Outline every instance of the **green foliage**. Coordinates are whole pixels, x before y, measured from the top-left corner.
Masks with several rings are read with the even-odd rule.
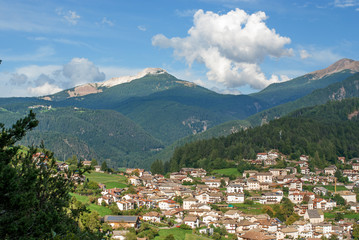
[[[93,158],[91,161],[91,167],[93,167],[97,165],[98,165],[98,164],[97,160]]]
[[[348,121],[348,114],[352,113],[355,109],[359,109],[359,98],[334,102],[330,102],[324,105],[300,110],[286,117],[270,122],[269,124],[239,132],[228,136],[215,139],[205,140],[187,144],[182,147],[176,149],[171,159],[171,170],[176,171],[183,167],[204,167],[206,170],[226,168],[227,160],[236,159],[240,156],[246,159],[253,159],[256,153],[276,149],[287,155],[298,152],[311,156],[310,166],[322,168],[337,161],[337,156],[344,156],[348,158],[359,157],[359,140],[357,137],[359,134],[359,123],[354,119]],[[240,160],[237,168],[239,172],[253,168],[250,164]]]
[[[26,153],[22,152],[18,154],[19,147],[15,147],[14,144],[23,138],[27,132],[37,126],[37,121],[34,114],[30,112],[27,117],[19,120],[9,129],[4,128],[4,124],[0,124],[1,129],[0,140],[0,194],[3,198],[0,202],[0,239],[42,239],[55,237],[58,239],[71,235],[73,239],[95,239],[99,236],[93,234],[92,230],[88,229],[82,231],[78,223],[79,218],[85,209],[82,205],[72,201],[69,193],[73,189],[74,183],[71,178],[75,172],[68,171],[65,179],[62,174],[58,174],[55,160],[52,153],[44,149],[30,148]],[[81,164],[78,164],[77,173],[81,175],[86,169],[82,168]],[[39,152],[44,153],[37,157],[32,157]]]
[[[97,159],[99,163],[106,160],[109,167],[133,167],[141,165],[149,168],[150,163],[144,164],[144,160],[154,155],[153,149],[160,149],[164,146],[160,141],[154,138],[140,126],[120,113],[112,110],[99,110],[79,109],[69,108],[59,108],[55,111],[37,113],[37,117],[40,122],[38,128],[34,131],[30,132],[20,143],[24,145],[35,144],[40,144],[40,140],[43,139],[47,147],[54,150],[55,156],[59,159],[64,160],[73,155],[81,156],[85,159]],[[3,116],[0,112],[0,120]]]
[[[338,194],[335,194],[333,198],[333,199],[337,204],[338,205],[345,206],[346,204],[346,202],[344,198]]]
[[[336,99],[340,100],[346,98],[359,97],[359,92],[356,87],[356,83],[359,78],[359,74],[357,73],[353,75],[347,71],[342,72],[327,76],[331,81],[325,82],[328,80],[326,76],[323,80],[324,85],[314,88],[318,90],[312,89],[306,96],[302,97],[297,100],[288,102],[269,109],[253,115],[247,119],[253,126],[257,126],[261,124],[261,120],[264,118],[268,121],[281,117],[291,112],[302,108],[309,107],[317,105],[324,104],[330,99]],[[337,94],[344,90],[346,95]],[[309,81],[309,85],[318,81]],[[281,99],[282,93],[274,97],[279,96]],[[295,91],[302,90],[297,88]],[[293,81],[289,81],[286,83],[290,83]],[[325,86],[328,87],[321,88]],[[276,89],[279,90],[280,88]]]
[[[340,82],[353,74],[349,71],[344,71],[342,72],[322,77],[324,78],[316,79],[315,81],[311,80],[313,77],[312,75],[308,74],[296,78],[290,81],[274,84],[269,85],[268,87],[257,93],[251,95],[264,100],[269,101],[272,105],[276,105],[281,104],[286,102],[290,102],[294,100],[302,97],[310,93],[314,90],[323,88],[333,83]]]
[[[186,224],[181,224],[180,227],[181,229],[186,230],[192,230],[192,228]]]
[[[141,226],[137,231],[137,237],[144,238],[142,237],[147,237],[149,239],[154,239],[158,234],[158,229],[155,228],[150,226],[149,224],[145,222],[146,223],[142,223]]]
[[[83,212],[80,216],[80,228],[83,230],[93,232],[99,232],[101,225],[99,219],[100,218],[99,214],[95,211],[91,212]]]
[[[270,205],[263,207],[263,212],[267,213],[270,217],[275,217],[284,222],[288,225],[290,225],[299,219],[298,215],[294,213],[294,205],[289,199],[284,197],[281,202],[280,204]]]
[[[166,240],[175,240],[175,238],[173,234],[170,234],[166,236],[165,239]]]
[[[106,161],[103,161],[101,165],[101,171],[106,171],[104,172],[108,171],[109,168],[108,167]]]
[[[165,174],[164,165],[162,161],[163,160],[156,160],[152,163],[151,168],[151,173],[154,174],[163,174],[161,175]]]
[[[356,240],[358,240],[359,238],[359,225],[358,224],[354,224],[353,226],[352,237]]]
[[[192,229],[190,230],[184,230],[180,228],[172,228],[168,229],[160,229],[159,232],[159,236],[156,236],[155,239],[158,240],[164,240],[166,236],[170,235],[171,233],[175,238],[177,240],[185,240],[187,234],[192,234]]]

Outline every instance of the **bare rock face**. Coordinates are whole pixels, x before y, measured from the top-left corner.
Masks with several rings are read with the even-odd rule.
[[[331,74],[345,70],[349,70],[354,73],[357,72],[359,72],[359,61],[355,61],[351,59],[350,59],[345,58],[338,61],[331,65],[327,68],[309,73],[310,74],[314,76],[313,80],[318,79]]]
[[[72,97],[76,97],[83,96],[94,93],[102,92],[102,89],[98,89],[97,84],[87,84],[83,85],[80,86],[76,87],[75,87],[73,91],[69,90],[68,93],[70,98]]]

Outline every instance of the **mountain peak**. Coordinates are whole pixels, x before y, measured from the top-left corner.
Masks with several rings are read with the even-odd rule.
[[[353,72],[359,72],[359,61],[357,61],[350,59],[344,58],[338,61],[326,68],[321,70],[316,71],[309,73],[315,76],[314,79],[318,79],[331,74],[345,70],[349,70]]]
[[[129,76],[115,77],[103,82],[98,84],[101,87],[112,87],[116,85],[129,82],[133,80],[141,78],[147,75],[157,75],[167,73],[167,71],[163,69],[159,68],[146,68],[137,74],[133,76]]]
[[[143,77],[147,75],[156,75],[163,74],[167,73],[167,71],[163,69],[159,68],[146,68],[137,74],[132,76],[128,76],[116,77],[110,79],[103,82],[95,83],[89,83],[78,86],[71,90],[67,90],[68,95],[71,99],[71,97],[75,97],[84,96],[89,94],[98,93],[104,91],[100,88],[103,87],[109,88],[123,83],[127,83],[132,81]]]

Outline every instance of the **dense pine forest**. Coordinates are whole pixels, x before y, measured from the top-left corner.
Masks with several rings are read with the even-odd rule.
[[[323,168],[328,165],[335,163],[338,156],[343,156],[350,159],[359,156],[359,124],[358,119],[359,101],[358,97],[340,101],[333,101],[321,106],[306,108],[298,110],[281,119],[273,120],[268,124],[246,130],[224,137],[210,139],[187,144],[184,146],[176,149],[170,163],[172,171],[176,171],[183,167],[201,167],[208,170],[213,169],[218,169],[232,166],[243,159],[255,159],[257,153],[273,149],[277,149],[282,153],[289,156],[292,159],[298,159],[301,154],[309,155],[311,158],[311,167]]]

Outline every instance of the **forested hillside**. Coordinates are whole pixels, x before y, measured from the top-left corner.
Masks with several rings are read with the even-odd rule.
[[[102,162],[106,160],[111,167],[118,166],[130,166],[132,167],[140,165],[145,166],[144,160],[163,147],[163,145],[131,120],[116,111],[106,110],[94,110],[71,108],[57,108],[45,109],[41,108],[35,109],[39,123],[38,127],[27,135],[20,143],[24,145],[38,145],[43,141],[46,146],[54,150],[55,156],[59,159],[64,160],[75,155],[81,158],[89,160],[94,158]],[[0,112],[1,119],[8,125],[20,117],[22,117],[22,113],[16,113],[4,110]]]
[[[229,164],[233,164],[243,159],[254,159],[257,153],[273,149],[277,149],[284,154],[289,155],[294,159],[298,157],[303,153],[312,157],[311,165],[322,168],[336,161],[338,156],[344,156],[348,158],[359,157],[359,124],[358,120],[359,98],[355,98],[340,101],[333,101],[321,106],[310,108],[302,109],[280,119],[272,121],[268,124],[243,131],[224,137],[190,143],[182,147],[176,149],[171,160],[171,167],[174,172],[182,167],[201,167],[207,169],[217,169],[224,168]]]
[[[318,89],[307,95],[295,101],[286,103],[263,111],[252,116],[247,119],[253,126],[257,126],[261,124],[263,119],[267,121],[283,116],[295,110],[300,108],[318,105],[323,104],[331,100],[339,100],[347,98],[355,97],[359,97],[359,73],[356,73],[343,81],[332,84],[322,89]]]

